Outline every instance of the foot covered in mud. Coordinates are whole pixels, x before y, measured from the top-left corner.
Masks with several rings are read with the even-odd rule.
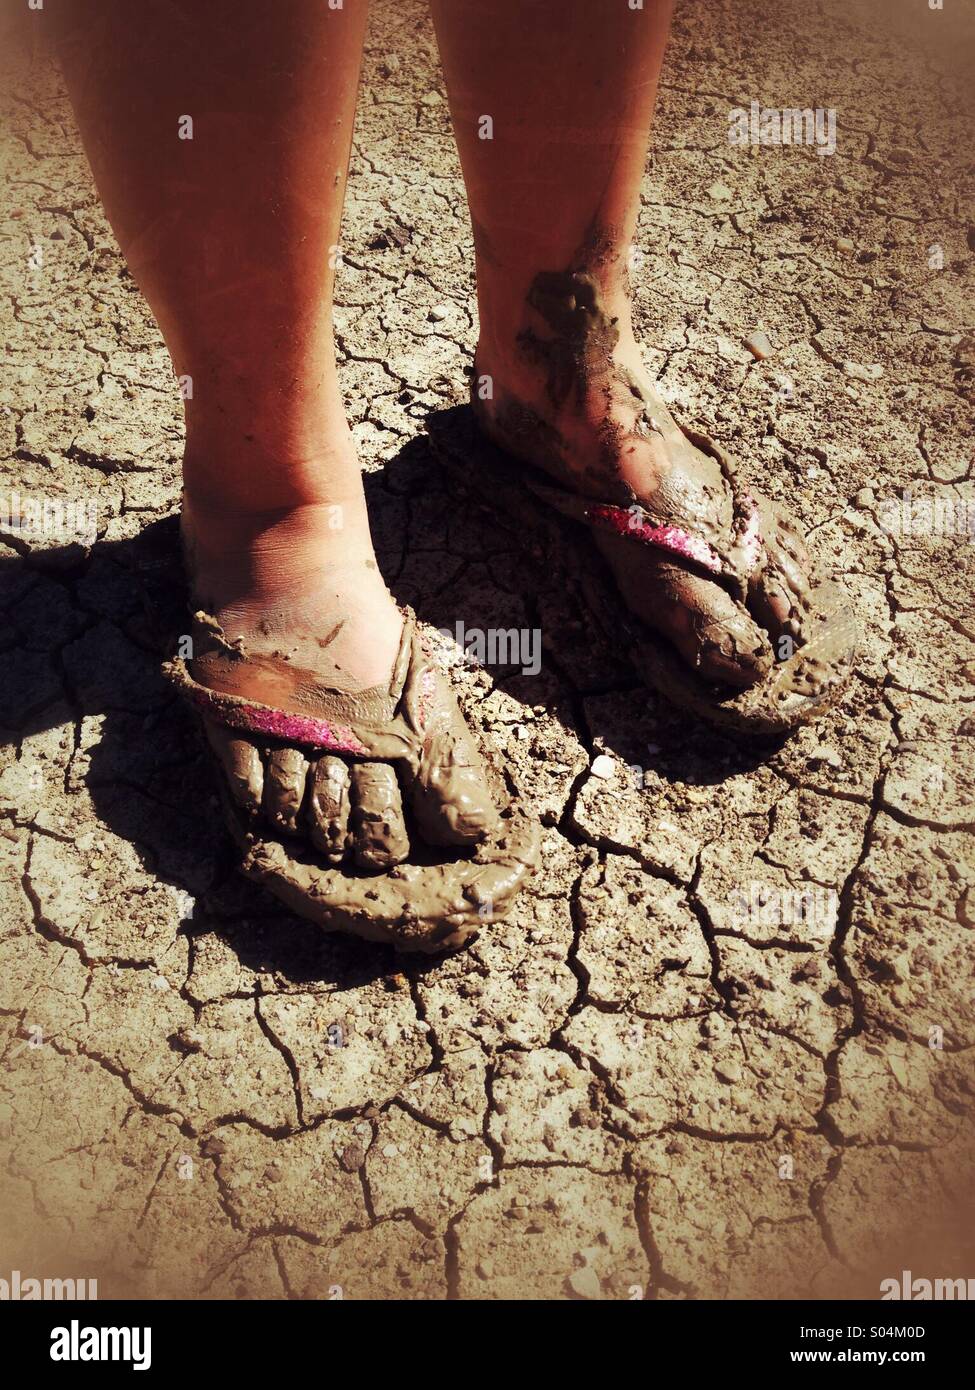
[[[741,482],[734,461],[706,435],[678,425],[649,381],[634,339],[605,307],[596,280],[582,270],[538,274],[528,296],[523,327],[505,347],[490,339],[479,346],[471,402],[481,430],[507,453],[532,466],[524,482],[538,500],[589,526],[626,604],[643,631],[631,654],[648,683],[714,721],[758,733],[781,733],[809,719],[837,697],[850,674],[857,630],[833,586],[816,583],[798,525],[781,509]]]
[[[241,641],[229,641],[217,622],[201,611],[193,619],[193,672],[180,657],[165,664],[164,673],[199,713],[221,772],[221,788],[231,830],[243,853],[242,872],[271,890],[297,912],[330,930],[342,930],[404,950],[429,952],[459,945],[480,928],[503,915],[535,865],[535,830],[528,818],[513,808],[497,811],[487,768],[409,610],[390,683],[357,693],[327,688],[318,674],[282,656],[248,652]],[[274,693],[274,704],[252,698],[254,689]]]

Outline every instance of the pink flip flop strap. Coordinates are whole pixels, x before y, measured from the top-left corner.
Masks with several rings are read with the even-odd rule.
[[[677,526],[653,524],[638,508],[625,508],[608,504],[600,504],[587,508],[588,519],[615,534],[669,551],[685,559],[691,560],[714,573],[720,573],[723,567],[720,557],[706,542]]]
[[[732,567],[708,542],[681,526],[656,521],[639,503],[628,506],[594,502],[582,496],[551,485],[532,481],[529,485],[536,494],[565,515],[579,521],[611,532],[620,537],[665,550],[683,560],[692,562],[714,574],[727,574]],[[760,563],[762,551],[759,509],[754,499],[746,491],[740,499],[746,514],[745,525],[738,535],[735,548],[746,578]]]
[[[607,504],[597,504],[586,508],[587,518],[593,523],[624,537],[668,551],[682,559],[689,560],[715,574],[723,573],[727,566],[717,551],[701,538],[678,526],[671,524],[662,525],[652,521],[644,510],[636,506],[628,508]],[[738,540],[743,557],[746,574],[750,574],[758,565],[761,555],[760,517],[757,505],[746,493],[743,500],[748,510],[746,525]]]
[[[183,693],[202,714],[240,733],[278,738],[289,743],[301,744],[339,753],[365,755],[369,751],[349,726],[321,718],[291,713],[203,687],[187,676],[179,682]]]

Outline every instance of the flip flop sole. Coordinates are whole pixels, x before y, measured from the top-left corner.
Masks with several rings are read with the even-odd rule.
[[[859,627],[841,600],[834,585],[827,583],[812,592],[813,634],[789,659],[779,662],[768,679],[751,688],[722,695],[720,690],[701,681],[665,640],[645,630],[631,651],[632,662],[643,679],[677,706],[689,707],[712,724],[757,737],[773,737],[786,734],[817,718],[838,700],[849,683],[859,643]]]
[[[540,496],[549,481],[540,473],[538,493],[526,475],[532,471],[482,435],[468,406],[459,406],[430,419],[427,429],[435,455],[466,492],[474,496],[493,513],[513,522],[523,541],[527,529],[535,539],[545,540],[548,561],[567,571],[565,556],[573,554],[573,568],[585,570],[581,584],[590,609],[614,647],[626,656],[642,680],[680,708],[690,708],[708,723],[755,737],[780,737],[819,717],[840,697],[850,680],[859,643],[859,626],[835,585],[823,584],[813,593],[813,634],[806,644],[778,663],[766,681],[741,692],[705,682],[681,659],[670,643],[626,611],[611,576],[591,548],[593,558],[581,556],[574,542],[578,524],[546,504]]]
[[[293,911],[329,932],[343,932],[370,941],[391,945],[400,952],[430,954],[459,949],[487,925],[502,917],[536,867],[538,828],[522,811],[511,810],[497,836],[477,847],[471,857],[438,864],[403,864],[380,875],[360,876],[340,867],[325,867],[310,854],[253,833],[224,793],[225,817],[242,854],[240,868],[245,877],[267,889]]]

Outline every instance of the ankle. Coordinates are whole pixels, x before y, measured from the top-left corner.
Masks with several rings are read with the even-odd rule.
[[[257,511],[232,505],[214,507],[208,499],[201,502],[191,492],[184,492],[181,527],[188,567],[198,601],[220,607],[243,594],[256,598],[307,591],[320,585],[326,574],[337,588],[350,588],[356,576],[376,569],[364,499],[360,485],[358,496],[342,501],[317,502]]]
[[[283,421],[272,440],[265,439],[256,421],[252,432],[243,435],[227,430],[223,433],[188,428],[182,463],[184,495],[192,497],[200,509],[238,514],[242,516],[348,500],[361,488],[361,472],[352,438],[344,419],[327,428],[289,428]]]
[[[578,277],[580,288],[590,289],[602,315],[615,323],[621,342],[633,337],[630,296],[622,258],[614,257],[604,263],[567,270],[559,267],[521,267],[513,271],[503,270],[479,260],[477,269],[478,303],[480,330],[478,354],[503,364],[505,359],[521,355],[520,340],[527,331],[545,337],[551,336],[551,329],[539,311],[539,294],[550,298],[553,280],[565,280],[566,297],[572,293],[572,279]]]

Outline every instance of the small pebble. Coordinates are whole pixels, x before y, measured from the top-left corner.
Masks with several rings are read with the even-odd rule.
[[[357,1171],[362,1165],[365,1159],[365,1151],[359,1145],[348,1145],[340,1151],[339,1160],[340,1167],[347,1173]]]
[[[773,354],[774,349],[765,331],[757,330],[744,340],[744,345],[757,360],[764,360]]]
[[[799,980],[813,980],[822,978],[822,968],[820,964],[816,959],[812,958],[803,963],[795,973],[794,979]]]
[[[809,762],[825,764],[837,769],[843,768],[843,760],[837,751],[824,744],[818,744],[809,751]]]
[[[610,778],[615,774],[616,766],[614,760],[606,754],[600,754],[593,761],[591,768],[592,775],[601,779],[606,779]]]
[[[429,321],[436,322],[440,322],[446,319],[449,314],[449,306],[443,305],[439,305],[430,309],[428,315]]]

